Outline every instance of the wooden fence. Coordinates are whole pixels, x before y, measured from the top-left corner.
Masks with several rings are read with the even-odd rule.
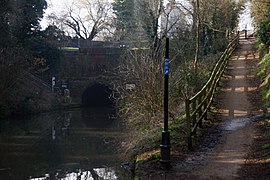
[[[207,112],[209,109],[218,83],[224,71],[227,64],[228,60],[232,53],[235,49],[238,44],[239,40],[239,33],[229,44],[224,52],[221,56],[216,64],[208,81],[198,93],[192,97],[188,99],[186,99],[185,104],[186,117],[188,134],[188,148],[192,150],[192,135],[196,135],[196,131],[197,127],[202,127],[202,120],[207,117]]]

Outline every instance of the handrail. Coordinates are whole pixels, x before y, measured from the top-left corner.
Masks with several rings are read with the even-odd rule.
[[[197,126],[202,127],[202,122],[203,118],[207,118],[207,112],[210,107],[212,101],[214,96],[215,90],[220,79],[224,71],[227,64],[228,60],[232,53],[235,49],[238,44],[239,40],[239,33],[228,45],[226,49],[220,57],[213,70],[207,82],[197,94],[190,98],[185,100],[185,109],[188,133],[188,148],[192,150],[192,136],[197,133],[196,132]]]

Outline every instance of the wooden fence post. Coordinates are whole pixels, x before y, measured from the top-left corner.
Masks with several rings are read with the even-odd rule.
[[[192,129],[191,124],[190,109],[190,103],[189,99],[186,99],[185,102],[186,113],[187,129],[187,137],[188,149],[191,150],[192,150],[192,131],[191,133]]]
[[[199,103],[198,103],[200,106],[198,112],[200,118],[201,118],[203,111],[203,106],[201,105],[202,99],[203,98],[205,97],[205,90],[204,93],[199,95],[198,98]],[[202,118],[199,122],[199,128],[202,128]]]
[[[193,102],[189,101],[189,105],[192,104],[191,107],[192,105],[192,112],[195,112],[197,107],[197,99],[194,99]],[[191,130],[192,128],[193,127],[194,127],[196,123],[196,119],[197,117],[196,112],[194,115],[193,113],[191,117],[190,117],[192,120],[192,125]],[[195,136],[196,134],[196,128],[194,132],[190,132],[193,133]],[[190,114],[190,111],[189,112]]]
[[[209,100],[210,102],[211,92],[208,96],[208,93],[210,92],[206,91],[207,93],[206,101],[204,103],[204,109],[205,111],[204,116],[204,120],[207,120],[207,117],[208,105]],[[201,126],[202,128],[202,123]],[[210,95],[210,96],[209,97],[209,95]]]

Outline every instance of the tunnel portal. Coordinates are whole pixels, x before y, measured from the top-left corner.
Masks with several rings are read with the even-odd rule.
[[[82,97],[82,106],[87,107],[113,107],[114,105],[114,103],[112,99],[110,98],[113,92],[109,87],[103,84],[94,84],[86,89],[83,94]]]

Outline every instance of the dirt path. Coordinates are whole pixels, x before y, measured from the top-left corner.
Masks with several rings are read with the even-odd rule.
[[[261,108],[261,98],[258,92],[259,81],[255,78],[255,71],[259,56],[255,49],[255,39],[253,38],[245,39],[241,37],[239,46],[233,54],[229,61],[221,82],[221,88],[215,100],[217,106],[217,110],[214,114],[213,127],[207,130],[206,136],[200,146],[192,153],[187,155],[186,158],[172,162],[172,169],[163,173],[142,179],[197,179],[201,180],[204,179],[241,179],[239,172],[240,168],[245,164],[246,157],[253,142],[254,137],[256,133],[255,130],[254,121],[261,118],[263,115]]]
[[[195,167],[188,173],[184,175],[186,179],[239,179],[238,172],[241,167],[245,162],[248,151],[248,147],[252,144],[255,131],[252,121],[258,119],[263,114],[259,107],[259,101],[257,101],[258,82],[254,79],[256,64],[260,55],[255,51],[255,39],[251,38],[247,40],[241,37],[239,47],[232,56],[229,61],[221,83],[221,89],[216,99],[217,107],[216,120],[219,121],[224,122],[221,128],[222,134],[221,141],[214,149],[207,153],[207,160],[203,161],[201,166]]]
[[[222,143],[217,146],[215,151],[208,153],[208,159],[203,166],[195,169],[190,173],[189,178],[194,177],[201,179],[231,179],[238,178],[238,171],[245,162],[248,151],[248,147],[252,144],[255,132],[252,121],[261,117],[262,112],[258,106],[257,102],[253,103],[256,99],[258,87],[258,83],[254,78],[256,63],[259,57],[255,50],[254,38],[246,40],[242,38],[240,41],[240,48],[236,50],[230,59],[222,81],[222,87],[217,99],[217,106],[218,110],[216,118],[224,122],[222,129],[223,132]]]

